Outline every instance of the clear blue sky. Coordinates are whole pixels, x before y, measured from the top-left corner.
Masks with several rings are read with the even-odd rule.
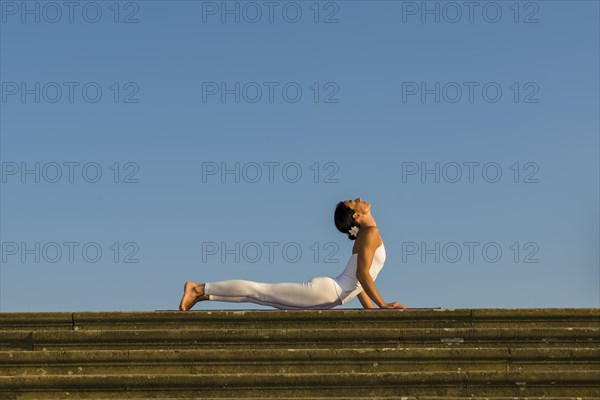
[[[71,10],[61,2],[2,2],[0,32],[1,234],[0,311],[53,311],[177,309],[185,279],[201,282],[236,279],[270,282],[304,282],[315,276],[337,276],[346,265],[353,243],[334,228],[333,213],[336,202],[359,196],[368,201],[386,247],[387,261],[375,284],[384,298],[414,307],[600,307],[599,212],[599,5],[597,1],[480,2],[471,10],[457,2],[346,1],[326,2],[226,2],[177,1],[81,2]],[[269,309],[255,304],[203,302],[196,309]],[[361,307],[356,298],[341,308]]]

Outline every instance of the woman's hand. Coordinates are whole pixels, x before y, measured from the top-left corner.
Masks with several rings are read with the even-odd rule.
[[[391,303],[385,303],[379,308],[386,309],[390,308],[393,309],[406,309],[410,308],[397,302],[393,302]]]

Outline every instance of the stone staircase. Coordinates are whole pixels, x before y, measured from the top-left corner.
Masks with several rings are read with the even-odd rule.
[[[316,310],[243,310],[201,311],[0,313],[0,399],[263,399],[515,399],[600,399],[600,308],[538,309],[442,309],[372,310],[350,309]]]

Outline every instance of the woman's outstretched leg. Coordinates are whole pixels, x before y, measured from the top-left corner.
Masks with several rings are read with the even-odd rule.
[[[316,277],[307,282],[301,283],[265,283],[246,280],[229,280],[217,282],[207,282],[203,288],[196,286],[190,286],[190,293],[187,297],[185,292],[180,309],[187,310],[200,300],[206,300],[232,302],[247,302],[274,307],[280,309],[325,309],[332,308],[339,304],[339,291],[333,278],[327,277]]]

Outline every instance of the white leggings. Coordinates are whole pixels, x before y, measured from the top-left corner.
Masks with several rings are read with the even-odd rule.
[[[228,280],[217,282],[205,282],[205,293],[211,301],[240,302],[249,302],[281,309],[329,309],[341,304],[339,297],[341,288],[332,277],[316,277],[307,282],[301,283],[264,283],[245,280]]]

